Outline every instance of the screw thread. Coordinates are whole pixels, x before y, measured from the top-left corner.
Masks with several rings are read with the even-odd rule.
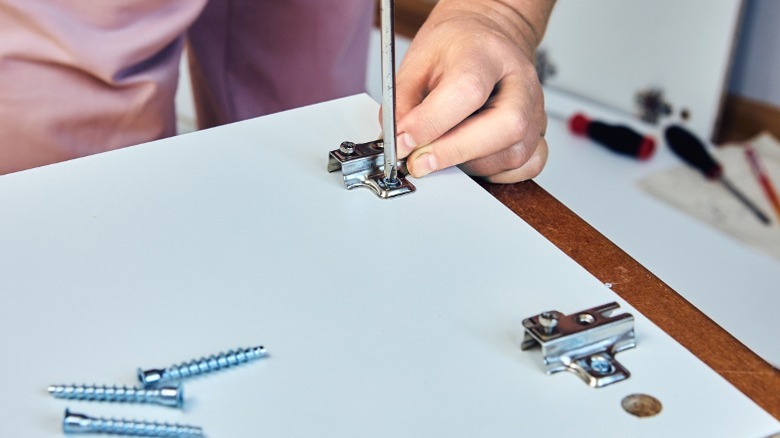
[[[66,409],[63,425],[64,433],[99,433],[132,436],[161,437],[173,437],[192,438],[204,436],[202,428],[194,426],[147,421],[143,421],[109,418],[89,417],[82,414],[72,413]]]
[[[262,346],[233,350],[169,367],[163,370],[161,378],[157,383],[173,380],[178,380],[227,368],[243,364],[266,355],[266,349]]]
[[[258,346],[244,349],[234,350],[176,365],[163,369],[156,369],[138,370],[138,379],[145,388],[156,387],[168,381],[174,381],[215,371],[225,368],[236,366],[263,357],[267,354],[264,346]]]
[[[99,418],[93,421],[92,425],[94,432],[98,433],[121,434],[135,436],[170,437],[198,437],[202,436],[202,429],[197,427],[175,424],[118,419],[111,419]]]
[[[48,392],[55,398],[74,400],[138,403],[148,403],[176,407],[181,407],[183,403],[183,397],[181,388],[177,386],[171,386],[149,389],[123,386],[93,385],[74,385],[53,385],[48,387]]]

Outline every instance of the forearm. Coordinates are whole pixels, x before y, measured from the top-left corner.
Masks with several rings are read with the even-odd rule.
[[[433,16],[439,19],[456,19],[464,12],[476,12],[495,23],[499,24],[502,30],[511,34],[516,41],[520,43],[526,53],[530,55],[536,48],[541,41],[554,5],[556,0],[440,0],[434,9]]]

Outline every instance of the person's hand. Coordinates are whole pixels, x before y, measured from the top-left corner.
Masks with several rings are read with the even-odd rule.
[[[547,159],[548,148],[544,137],[546,125],[542,92],[533,63],[534,52],[543,31],[552,2],[511,0],[441,0],[415,38],[399,69],[396,82],[398,153],[399,159],[408,156],[407,165],[413,177],[421,177],[437,170],[457,165],[468,174],[485,177],[489,182],[510,183],[532,178],[539,174]],[[533,13],[524,15],[522,9],[536,8]]]

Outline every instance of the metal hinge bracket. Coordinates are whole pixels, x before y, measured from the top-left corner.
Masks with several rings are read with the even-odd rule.
[[[524,350],[540,345],[547,374],[551,374],[563,371],[573,372],[592,387],[598,388],[627,379],[631,374],[615,358],[616,353],[635,347],[634,319],[632,315],[627,313],[611,316],[612,311],[620,307],[614,302],[568,315],[555,311],[548,311],[524,320],[524,337],[521,347]]]
[[[381,198],[385,199],[414,192],[416,187],[406,178],[408,172],[405,159],[399,160],[398,165],[398,175],[397,182],[393,184],[388,184],[385,179],[384,172],[384,145],[382,139],[366,143],[343,142],[340,148],[329,153],[328,172],[342,171],[344,182],[347,189],[358,187],[366,187],[370,189]]]

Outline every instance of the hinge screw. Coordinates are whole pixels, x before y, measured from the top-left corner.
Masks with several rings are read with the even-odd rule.
[[[355,150],[355,142],[346,141],[341,143],[339,150],[343,153],[347,155],[353,154]]]
[[[63,423],[63,430],[66,434],[75,433],[99,433],[132,436],[161,437],[204,437],[202,428],[193,426],[143,421],[90,417],[86,415],[72,412],[66,408]]]
[[[55,398],[77,400],[135,403],[150,403],[179,408],[183,407],[183,390],[180,385],[174,386],[167,386],[153,389],[149,389],[121,386],[74,385],[53,385],[48,387],[48,392]]]
[[[615,369],[613,365],[607,359],[600,355],[596,355],[589,358],[588,363],[591,369],[597,374],[603,376],[609,375],[614,373]]]
[[[538,317],[538,323],[542,326],[544,333],[548,335],[552,333],[555,329],[558,324],[558,317],[554,312],[546,311],[541,313]]]
[[[258,346],[219,354],[162,369],[153,369],[143,370],[139,368],[138,373],[138,377],[143,386],[148,388],[157,386],[166,382],[174,381],[239,365],[266,356],[267,352],[263,346]]]

